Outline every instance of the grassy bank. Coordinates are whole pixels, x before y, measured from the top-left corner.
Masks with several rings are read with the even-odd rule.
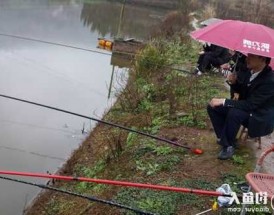
[[[206,105],[211,97],[228,95],[221,76],[212,74],[197,77],[173,68],[189,69],[196,62],[199,45],[188,40],[170,39],[171,40],[157,39],[150,42],[137,56],[126,80],[120,76],[120,83],[127,81],[125,89],[119,93],[117,102],[108,113],[104,116],[104,120],[119,124],[165,138],[191,147],[204,149],[204,155],[194,155],[187,150],[116,128],[100,124],[93,131],[79,149],[75,151],[59,174],[98,178],[165,185],[209,190],[213,190],[225,183],[229,183],[235,191],[239,191],[235,183],[243,181],[245,173],[253,169],[253,156],[250,150],[242,144],[233,159],[228,161],[221,161],[217,159],[219,148],[215,142],[215,138],[206,113]],[[123,204],[158,214],[194,214],[211,207],[215,199],[211,197],[188,194],[117,187],[83,182],[67,182],[57,181],[54,186],[68,190],[104,199],[111,199]],[[73,197],[46,191],[39,197],[27,214],[50,214],[54,215],[83,214],[133,214],[131,212]]]

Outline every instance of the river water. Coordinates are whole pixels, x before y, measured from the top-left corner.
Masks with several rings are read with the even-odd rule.
[[[98,37],[112,38],[118,34],[127,38],[134,37],[140,39],[147,37],[149,30],[160,21],[164,11],[126,6],[123,21],[118,21],[122,4],[95,1],[91,4],[65,0],[60,1],[42,0],[1,0],[0,5],[0,94],[16,97],[93,117],[100,118],[115,100],[114,93],[108,99],[108,90],[112,69],[110,52],[96,49]],[[94,126],[94,122],[60,112],[0,97],[0,170],[27,171],[45,173],[49,171],[53,173],[58,170],[74,149],[78,147],[88,134],[82,133],[82,129],[89,132]],[[0,215],[21,215],[26,204],[39,192],[37,188],[12,182],[0,180]],[[103,54],[27,40],[5,36],[2,34],[15,35],[27,38],[31,38],[99,51],[106,54]],[[29,181],[45,183],[45,180],[15,177]],[[115,68],[116,73],[125,72],[125,69]]]

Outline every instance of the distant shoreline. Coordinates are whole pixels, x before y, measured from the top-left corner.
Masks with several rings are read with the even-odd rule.
[[[139,6],[156,7],[164,9],[176,9],[178,6],[178,1],[170,0],[126,0],[126,4],[138,5]],[[114,2],[119,2],[123,3],[125,1],[123,0],[108,0]]]

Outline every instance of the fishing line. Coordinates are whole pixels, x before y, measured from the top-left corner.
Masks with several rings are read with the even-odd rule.
[[[53,42],[37,39],[21,36],[8,34],[0,33],[0,36],[10,37],[13,38],[25,40],[29,41],[33,41],[37,42],[42,43],[53,45],[65,47],[75,49],[84,51],[91,52],[99,54],[106,55],[110,56],[112,54],[105,52],[99,51],[92,49],[83,48],[75,46],[65,44],[61,43]]]
[[[33,128],[48,130],[52,131],[59,132],[66,134],[65,136],[71,138],[75,138],[81,140],[80,136],[81,137],[84,134],[90,132],[85,129],[84,133],[83,131],[83,127],[82,129],[68,129],[69,128],[67,124],[63,125],[67,127],[63,127],[67,129],[56,128],[43,126],[32,124],[19,122],[19,121],[8,120],[2,119],[0,117],[0,124],[10,124],[22,126],[25,126]]]
[[[5,56],[12,59],[16,59],[18,61],[20,60],[28,66],[34,66],[32,65],[44,70],[41,72],[44,72],[56,78],[58,78],[73,84],[77,84],[88,89],[88,90],[97,95],[103,97],[105,97],[104,93],[103,93],[99,91],[94,88],[90,87],[87,83],[76,80],[60,72],[55,69],[51,68],[46,65],[43,65],[43,64],[32,59],[27,58],[18,54],[13,52],[13,56]],[[20,58],[16,58],[16,56],[18,57]]]
[[[17,121],[2,119],[0,117],[0,123],[4,123],[13,124],[17,125],[30,127],[35,128],[48,130],[60,132],[73,135],[76,135],[76,130],[75,128],[75,132],[68,130],[57,128],[42,126],[33,124],[25,123]]]
[[[91,52],[99,54],[111,56],[112,54],[113,53],[108,53],[92,49],[88,49],[70,45],[65,44],[61,43],[52,42],[39,39],[37,39],[26,37],[16,35],[0,33],[0,36],[10,37],[13,38],[20,39],[24,40],[38,42],[53,45],[60,46],[68,48]],[[178,68],[174,68],[169,66],[164,66],[162,67],[167,68],[181,72],[189,74],[193,74],[193,72]],[[133,56],[136,55],[131,53],[125,52],[114,52],[117,54],[125,55],[129,55]],[[157,66],[157,65],[162,66],[162,65],[152,62],[147,60],[146,63]],[[128,57],[124,57],[118,56],[125,59],[128,59]]]
[[[97,197],[88,196],[73,192],[61,189],[60,189],[46,185],[34,183],[16,179],[0,176],[0,178],[6,180],[15,182],[29,185],[37,187],[44,189],[46,189],[61,193],[77,197],[100,203],[105,204],[116,207],[132,211],[138,214],[147,215],[155,215],[155,214],[147,212],[124,205],[117,203],[113,201],[109,201],[101,199],[95,198]]]
[[[7,149],[5,150],[10,150],[19,152],[31,154],[39,157],[47,158],[55,160],[58,160],[63,162],[67,160],[65,159],[53,156],[45,155],[46,154],[41,154],[36,152],[32,152],[17,148],[15,148],[8,146],[0,145],[0,148]]]
[[[119,128],[127,131],[132,132],[145,136],[164,142],[168,143],[172,145],[180,147],[189,150],[195,154],[201,154],[204,152],[200,149],[195,149],[191,147],[184,145],[179,144],[170,140],[152,135],[149,134],[144,132],[132,129],[129,128],[124,126],[109,122],[98,119],[80,114],[69,111],[54,107],[26,100],[1,94],[0,93],[0,97],[2,97],[27,103],[35,105],[62,112],[80,117],[95,121],[111,126]]]

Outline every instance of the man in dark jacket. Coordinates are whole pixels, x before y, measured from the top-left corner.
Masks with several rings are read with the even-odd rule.
[[[273,131],[274,111],[274,73],[271,67],[269,67],[270,59],[266,57],[259,56],[251,54],[248,54],[247,59],[247,66],[250,71],[242,82],[241,84],[235,79],[231,81],[231,86],[240,93],[241,99],[239,100],[217,98],[213,98],[207,108],[207,110],[217,137],[217,142],[223,147],[218,157],[219,159],[223,160],[231,158],[234,154],[236,137],[238,131],[241,125],[247,126],[250,137],[258,137],[267,135]]]
[[[230,57],[228,50],[222,47],[212,44],[211,44],[210,48],[205,49],[205,46],[204,48],[204,52],[200,53],[199,60],[198,58],[196,72],[199,75],[203,73],[207,70],[211,68],[211,66],[217,67],[217,69],[221,65],[228,62]]]
[[[246,64],[246,56],[239,52],[231,51],[232,56],[231,57],[228,63],[221,65],[221,68],[223,68],[223,73],[225,77],[229,78],[228,75],[229,73],[230,75],[229,76],[236,76],[237,78],[237,85],[240,85],[245,82],[247,75],[249,79],[250,73],[250,72]],[[232,84],[232,86],[229,80],[227,79],[226,81],[228,85],[231,85],[230,87],[230,91],[231,99],[241,99],[240,96],[240,95],[236,87]]]

